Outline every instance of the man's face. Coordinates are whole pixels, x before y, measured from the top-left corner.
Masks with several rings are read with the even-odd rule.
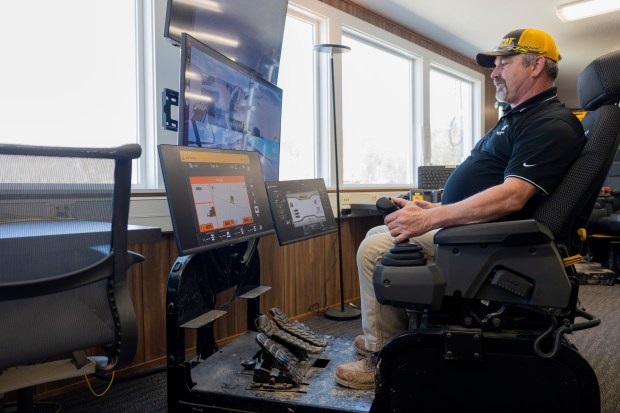
[[[495,67],[491,74],[496,90],[496,98],[498,101],[505,102],[514,107],[520,103],[523,97],[530,87],[531,78],[530,80],[531,67],[524,67],[523,55],[513,55],[511,56],[497,56],[495,59]]]

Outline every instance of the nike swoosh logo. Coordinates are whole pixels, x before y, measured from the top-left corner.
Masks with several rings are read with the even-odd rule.
[[[525,162],[524,161],[523,166],[527,168],[530,167],[536,166],[536,164],[528,164]]]

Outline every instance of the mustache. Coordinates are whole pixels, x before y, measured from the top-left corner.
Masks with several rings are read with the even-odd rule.
[[[505,81],[502,79],[495,79],[494,78],[493,83],[496,88],[501,85],[505,86]]]

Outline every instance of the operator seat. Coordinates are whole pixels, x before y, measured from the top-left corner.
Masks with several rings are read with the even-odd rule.
[[[583,120],[587,143],[557,189],[540,204],[531,220],[463,225],[443,229],[435,235],[436,253],[434,264],[414,266],[398,264],[398,251],[388,260],[376,266],[373,278],[376,296],[379,302],[414,310],[422,314],[420,328],[408,330],[392,338],[379,353],[376,378],[376,396],[371,411],[408,412],[496,411],[509,412],[537,411],[600,412],[600,395],[597,377],[589,364],[565,338],[563,334],[599,325],[599,319],[577,308],[578,284],[575,280],[574,263],[578,262],[589,216],[620,143],[620,50],[597,58],[581,72],[578,83],[580,104],[589,112]],[[575,318],[584,318],[585,322],[575,323]]]

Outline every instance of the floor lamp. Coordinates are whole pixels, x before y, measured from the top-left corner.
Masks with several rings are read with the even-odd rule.
[[[344,321],[359,318],[361,314],[359,309],[351,306],[345,306],[344,299],[342,246],[340,193],[339,182],[339,165],[337,131],[334,76],[334,64],[333,59],[334,54],[341,54],[350,51],[350,47],[344,45],[328,44],[318,44],[314,46],[314,50],[320,53],[326,53],[329,55],[331,74],[332,115],[334,144],[335,162],[336,193],[337,211],[337,229],[338,247],[339,269],[340,295],[340,308],[331,308],[326,311],[325,317],[332,320]]]

